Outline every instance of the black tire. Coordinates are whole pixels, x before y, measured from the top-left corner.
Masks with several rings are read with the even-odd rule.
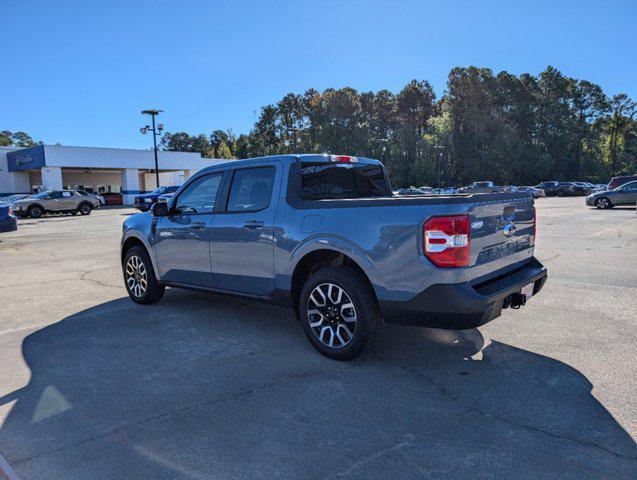
[[[306,335],[312,344],[320,353],[337,360],[348,360],[358,356],[368,344],[372,344],[376,341],[382,327],[382,320],[374,292],[364,278],[355,270],[345,267],[326,267],[312,274],[303,286],[299,300],[299,316]],[[342,325],[351,325],[337,313],[343,314],[343,305],[325,301],[326,308],[330,307],[335,310],[335,319],[327,319],[322,315],[317,317],[312,314],[308,314],[308,310],[314,310],[315,305],[310,303],[310,296],[318,287],[325,288],[329,283],[341,289],[349,298],[354,307],[354,311],[347,309],[356,316],[355,327],[351,338],[343,330],[339,330]],[[311,315],[316,323],[318,317],[321,322],[334,322],[336,329],[348,342],[342,345],[331,347],[321,341],[316,331],[324,326],[310,327]],[[324,340],[328,340],[327,335],[335,338],[334,329],[325,331]]]
[[[78,212],[77,210],[72,210],[74,211],[70,211],[69,213],[74,216],[76,216]]]
[[[610,200],[606,197],[601,197],[595,200],[595,206],[599,209],[608,209],[613,207],[613,206]]]
[[[165,290],[165,286],[158,284],[155,275],[151,261],[147,252],[142,246],[132,246],[125,254],[122,266],[125,285],[127,291],[131,299],[135,302],[141,304],[153,304],[158,302],[163,297]],[[130,262],[133,257],[139,260],[143,266],[146,280],[146,287],[142,293],[132,285],[135,282],[129,282],[129,274],[126,272]],[[135,264],[137,260],[131,262]]]
[[[34,218],[41,218],[44,213],[44,210],[38,205],[33,205],[28,208],[27,213],[29,217]]]
[[[565,192],[561,190],[558,190],[557,192],[557,196],[559,197],[563,197],[565,196]]]
[[[82,215],[90,215],[91,211],[92,211],[93,207],[90,203],[86,202],[83,202],[78,206],[77,211]]]

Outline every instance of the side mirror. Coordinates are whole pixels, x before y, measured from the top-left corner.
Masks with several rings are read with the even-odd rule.
[[[152,205],[150,210],[151,214],[152,215],[157,217],[166,216],[168,215],[168,207],[167,203],[163,202],[157,202]]]

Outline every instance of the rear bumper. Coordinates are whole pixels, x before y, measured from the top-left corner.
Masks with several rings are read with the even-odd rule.
[[[468,329],[483,325],[501,315],[502,309],[508,307],[514,294],[518,293],[523,286],[534,282],[533,295],[537,294],[543,286],[547,278],[547,269],[534,257],[530,262],[508,273],[486,281],[481,279],[457,284],[434,284],[409,301],[405,302],[384,301],[379,303],[385,323],[451,329]]]

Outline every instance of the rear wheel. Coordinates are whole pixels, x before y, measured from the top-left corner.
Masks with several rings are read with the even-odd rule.
[[[367,345],[375,340],[381,328],[381,316],[372,289],[357,271],[346,267],[327,267],[311,275],[303,287],[299,301],[299,313],[306,336],[317,350],[328,357],[339,360],[347,360],[356,357]]]
[[[608,198],[604,197],[599,197],[595,202],[596,207],[599,209],[605,209],[612,208],[612,204]]]
[[[123,271],[126,289],[131,299],[137,303],[144,304],[152,304],[158,302],[163,296],[165,289],[164,285],[158,285],[150,259],[145,249],[139,246],[134,246],[127,251],[124,258],[123,267]]]
[[[44,211],[41,207],[37,205],[32,205],[34,206],[29,207],[27,212],[29,217],[34,218],[39,218],[43,215]]]
[[[78,208],[78,212],[83,215],[88,215],[91,213],[92,209],[93,208],[91,204],[85,202],[85,203],[80,204]]]

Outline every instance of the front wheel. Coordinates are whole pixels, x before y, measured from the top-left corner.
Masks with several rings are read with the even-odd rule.
[[[159,285],[156,279],[151,261],[145,249],[139,246],[134,246],[127,251],[124,257],[123,270],[126,289],[130,297],[134,302],[142,304],[152,304],[158,302],[163,297],[165,289],[164,285]]]
[[[604,197],[599,197],[595,202],[596,207],[599,209],[605,209],[612,208],[612,204],[608,198]]]
[[[347,360],[356,357],[369,343],[373,343],[379,333],[382,324],[380,312],[372,289],[360,273],[350,268],[344,267],[329,267],[320,270],[312,275],[303,286],[299,301],[299,314],[306,335],[315,348],[324,355],[337,360]]]

